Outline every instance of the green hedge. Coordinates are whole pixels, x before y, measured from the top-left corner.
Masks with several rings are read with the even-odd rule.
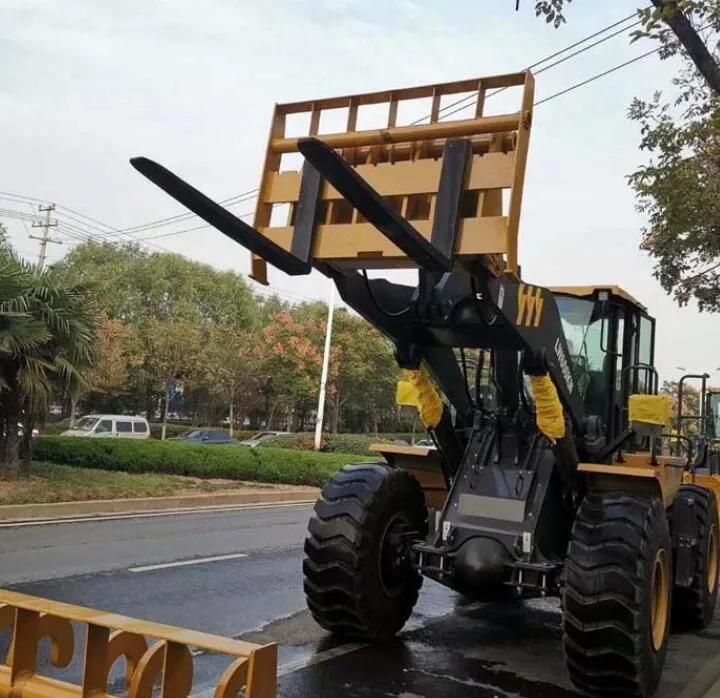
[[[179,424],[175,422],[168,422],[166,430],[166,438],[174,438],[195,430],[201,430],[214,431],[228,433],[227,428],[207,426],[189,426],[186,424]],[[162,422],[150,422],[150,428],[151,436],[157,439],[161,439],[162,427]],[[235,430],[233,436],[239,440],[248,439],[259,431]]]
[[[339,469],[349,463],[360,462],[367,459],[352,454],[303,452],[296,450],[213,445],[190,445],[183,443],[148,440],[140,441],[117,439],[94,439],[63,437],[39,437],[34,444],[34,459],[61,464],[133,473],[150,472],[208,478],[220,478],[261,482],[321,486]]]
[[[412,439],[412,434],[381,434],[377,435],[357,434],[339,434],[324,434],[322,440],[321,451],[331,453],[343,453],[359,455],[370,455],[369,446],[375,443],[384,443],[402,440],[409,444]],[[308,451],[314,450],[314,434],[308,433],[295,433],[269,438],[261,443],[261,447],[286,448]],[[415,434],[415,441],[426,437],[422,434]]]

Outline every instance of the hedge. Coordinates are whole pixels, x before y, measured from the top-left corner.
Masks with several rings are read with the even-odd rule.
[[[346,464],[364,461],[368,459],[351,454],[306,452],[297,450],[215,445],[190,445],[186,443],[148,440],[138,441],[119,439],[96,439],[48,436],[36,438],[34,446],[34,459],[67,465],[133,473],[152,472],[206,478],[217,478],[286,484],[320,486]]]
[[[386,443],[400,440],[410,444],[412,439],[412,434],[381,434],[377,435],[359,434],[323,434],[321,451],[332,453],[343,453],[359,455],[370,455],[369,446],[375,443]],[[268,438],[261,443],[261,447],[282,448],[288,448],[307,451],[314,451],[314,433],[294,433]],[[415,434],[415,440],[426,438],[421,434]]]

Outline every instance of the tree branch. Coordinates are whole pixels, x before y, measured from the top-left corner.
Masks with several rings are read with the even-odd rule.
[[[680,9],[675,0],[652,0],[653,5],[662,11],[662,19],[672,30],[687,52],[690,58],[706,81],[716,94],[720,96],[720,68],[702,40],[693,27],[686,16]]]

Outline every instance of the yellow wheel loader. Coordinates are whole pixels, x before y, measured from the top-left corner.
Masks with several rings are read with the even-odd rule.
[[[412,612],[424,576],[478,599],[560,597],[563,615],[563,642],[569,676],[577,687],[591,694],[647,697],[654,693],[662,672],[671,625],[704,628],[715,613],[718,576],[718,477],[698,470],[695,460],[668,452],[669,401],[659,393],[654,360],[654,321],[643,305],[617,286],[544,288],[521,277],[517,241],[525,170],[533,112],[533,75],[527,72],[276,106],[253,226],[248,225],[156,162],[137,157],[131,164],[163,190],[253,253],[252,277],[267,283],[266,261],[290,276],[317,270],[334,281],[344,301],[388,338],[407,377],[398,392],[402,403],[415,404],[436,448],[380,447],[385,462],[347,466],[325,486],[308,526],[303,571],[308,606],[317,623],[334,633],[377,643],[399,632]],[[486,115],[485,99],[498,91],[517,95],[517,110]],[[415,268],[417,283],[405,284],[369,276],[368,270]],[[409,125],[398,125],[398,112],[424,99],[428,114]],[[448,104],[471,100],[468,118],[442,119]],[[384,120],[373,128],[358,128],[368,109]],[[283,167],[287,155],[304,157],[301,171]],[[344,125],[320,132],[327,114]],[[303,122],[304,135],[288,134],[288,125]]]
[[[527,72],[275,106],[254,222],[247,224],[165,168],[145,157],[131,160],[136,169],[200,217],[252,252],[252,278],[267,284],[267,262],[288,275],[305,275],[314,269],[333,280],[345,302],[393,342],[398,364],[407,371],[397,393],[401,403],[416,405],[435,447],[380,446],[385,461],[344,467],[324,488],[308,526],[303,569],[308,607],[319,625],[339,635],[380,643],[397,633],[409,618],[425,576],[479,600],[559,596],[563,614],[563,642],[569,677],[588,694],[651,697],[661,677],[671,625],[701,628],[711,620],[716,605],[718,576],[718,477],[687,454],[668,452],[669,404],[659,393],[654,361],[654,321],[641,304],[617,286],[545,288],[522,279],[517,242],[532,115],[534,76]],[[0,696],[95,695],[87,692],[49,693],[34,672],[38,637],[67,632],[59,617],[89,623],[85,685],[103,692],[103,673],[135,634],[145,631],[165,638],[151,654],[140,645],[131,654],[130,696],[144,696],[145,675],[188,660],[182,646],[212,642],[242,656],[232,686],[245,689],[248,696],[274,696],[275,686],[261,680],[274,665],[274,648],[243,647],[156,627],[2,593],[0,618],[14,625],[15,639],[8,668],[0,671]],[[498,93],[517,98],[517,109],[488,115],[485,100]],[[417,281],[405,284],[368,275],[386,269],[415,269]],[[163,696],[185,696],[186,683],[173,683],[172,675],[164,685]],[[428,106],[410,125],[401,116],[420,101]],[[442,117],[459,102],[469,103],[469,116]],[[302,169],[286,165],[300,153]],[[301,136],[288,130],[302,122]]]

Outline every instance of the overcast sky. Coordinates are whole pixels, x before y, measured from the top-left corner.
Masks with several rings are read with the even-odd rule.
[[[520,69],[631,13],[637,4],[627,0],[576,0],[568,10],[569,23],[557,31],[533,16],[534,0],[521,0],[519,13],[511,0],[73,0],[2,0],[0,7],[0,190],[56,202],[120,229],[184,212],[179,206],[134,171],[127,160],[140,153],[158,160],[218,200],[254,189],[258,183],[273,103],[504,73]],[[677,308],[652,277],[652,262],[638,248],[643,221],[624,178],[644,159],[638,151],[638,127],[625,117],[631,98],[670,88],[675,65],[653,56],[536,108],[519,239],[524,280],[543,285],[604,283],[621,285],[647,305],[658,321],[657,364],[664,379],[678,375],[677,366],[712,372],[720,366],[720,328],[716,315],[700,315],[694,307]],[[653,48],[621,35],[537,77],[537,95],[540,99]],[[248,270],[248,254],[210,227],[199,231],[156,239],[155,244],[224,269]],[[326,279],[317,275],[291,279],[274,270],[270,284],[286,294],[311,298],[326,298]],[[37,245],[20,222],[7,219],[13,242],[23,254],[37,254]],[[199,224],[194,219],[138,234],[159,235]],[[74,243],[62,233],[65,246],[51,246],[50,259],[56,259]],[[30,212],[29,206],[0,199],[0,207]],[[253,210],[252,200],[233,208],[238,214]]]

